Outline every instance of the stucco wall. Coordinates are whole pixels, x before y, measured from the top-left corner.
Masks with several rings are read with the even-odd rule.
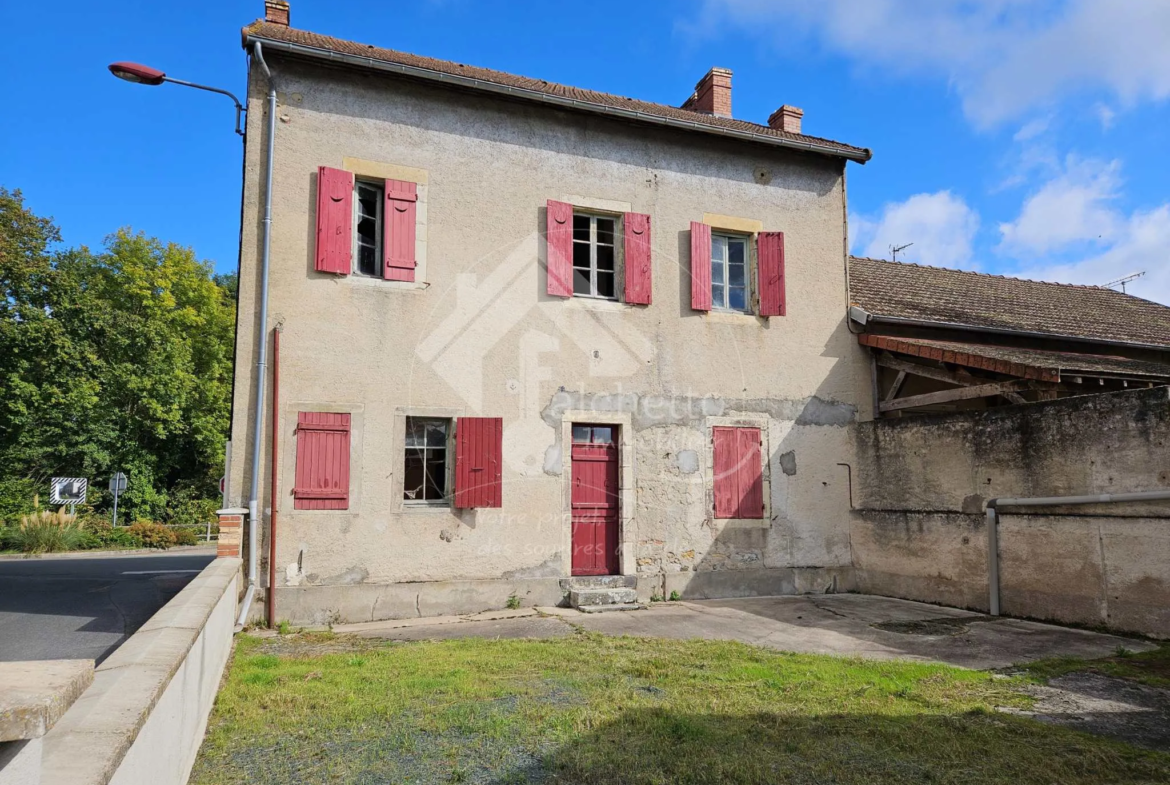
[[[1170,485],[1170,388],[1163,387],[1005,408],[979,413],[882,420],[858,425],[857,512],[850,530],[856,585],[862,591],[986,610],[988,606],[986,525],[982,509],[989,498],[1116,493],[1162,489]],[[1170,504],[1149,504],[1001,510],[1000,533],[1002,611],[1009,614],[1107,626],[1159,635],[1170,635]]]
[[[568,576],[570,555],[564,425],[571,418],[614,416],[624,423],[622,573],[643,575],[643,594],[662,591],[662,575],[740,569],[793,569],[849,566],[847,464],[853,460],[848,428],[866,397],[867,369],[845,324],[844,175],[840,160],[630,125],[376,76],[321,70],[271,57],[280,95],[274,174],[270,326],[282,324],[277,587],[298,594],[287,606],[316,616],[393,616],[421,612],[419,595],[381,602],[382,586],[411,582],[556,580]],[[321,164],[369,173],[406,172],[426,184],[419,285],[336,277],[313,271],[316,171]],[[544,227],[546,199],[651,214],[653,230],[653,305],[646,307],[546,296]],[[497,416],[504,420],[504,507],[496,511],[406,510],[401,503],[404,415]],[[788,315],[774,318],[692,312],[689,304],[689,221],[785,231]],[[246,504],[254,376],[265,86],[254,73],[250,99],[230,505]],[[710,428],[720,418],[760,424],[767,436],[770,520],[733,526],[710,519]],[[292,505],[296,412],[351,411],[354,423],[351,504],[346,512],[297,512]],[[311,596],[313,587],[356,586],[360,609]],[[270,508],[266,454],[261,507]]]

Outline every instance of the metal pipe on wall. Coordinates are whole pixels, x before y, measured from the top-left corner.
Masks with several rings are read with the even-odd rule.
[[[989,500],[986,505],[986,519],[988,531],[989,614],[995,616],[1000,615],[1001,606],[998,537],[998,508],[1002,506],[1017,507],[1061,506],[1072,505],[1101,504],[1170,500],[1170,490],[1058,497],[998,498]]]
[[[249,500],[248,505],[248,565],[247,574],[248,586],[238,618],[238,624],[245,625],[257,585],[258,561],[258,507],[259,479],[262,451],[264,396],[268,336],[267,321],[272,214],[272,188],[277,101],[276,86],[270,70],[264,59],[261,42],[255,41],[252,47],[252,56],[262,69],[268,84],[268,103],[265,161],[265,203],[263,224],[259,314],[255,401]]]
[[[268,566],[268,580],[266,598],[267,625],[271,629],[276,626],[275,607],[275,569],[277,514],[278,446],[279,432],[279,358],[281,329],[279,325],[273,329],[273,350],[272,361],[273,373],[271,421],[272,425],[270,479],[270,520]]]

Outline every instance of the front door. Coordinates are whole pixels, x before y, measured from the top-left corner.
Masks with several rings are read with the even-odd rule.
[[[572,432],[571,470],[572,474],[571,506],[572,518],[572,574],[576,576],[613,575],[619,572],[618,554],[619,538],[618,452],[615,437],[618,426],[573,424]]]

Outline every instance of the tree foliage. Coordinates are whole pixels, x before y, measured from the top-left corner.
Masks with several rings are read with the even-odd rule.
[[[107,504],[105,486],[113,471],[125,471],[131,480],[118,505],[133,517],[156,519],[215,495],[229,422],[234,311],[233,276],[215,277],[209,263],[199,261],[192,250],[123,229],[110,236],[100,254],[83,247],[56,251],[61,235],[51,220],[36,216],[24,206],[21,193],[0,188],[0,430],[0,518],[29,509],[34,492],[47,497],[50,476],[82,476],[91,479],[91,503]]]

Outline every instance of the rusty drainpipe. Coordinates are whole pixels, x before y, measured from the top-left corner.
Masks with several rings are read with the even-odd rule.
[[[275,571],[277,511],[278,448],[279,430],[279,356],[281,328],[278,324],[273,331],[273,343],[272,366],[273,379],[271,419],[272,426],[270,478],[270,521],[268,567],[268,582],[266,600],[266,606],[268,629],[275,628]]]
[[[998,506],[1025,507],[1056,506],[1117,503],[1170,500],[1170,489],[1127,493],[1055,497],[999,498],[989,500],[986,505],[986,513],[988,550],[989,600],[989,614],[997,617],[1001,611],[998,536]]]

